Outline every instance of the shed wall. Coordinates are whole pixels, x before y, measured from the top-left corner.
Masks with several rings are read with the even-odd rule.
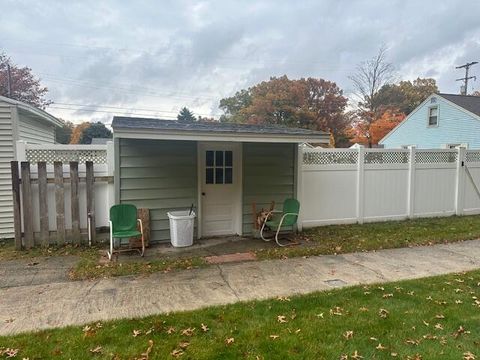
[[[247,235],[252,233],[253,216],[252,203],[255,202],[257,209],[265,208],[269,208],[271,201],[275,201],[276,209],[281,209],[284,199],[295,197],[295,150],[296,144],[260,143],[243,143],[243,234]]]
[[[10,238],[14,237],[13,212],[13,205],[11,180],[10,161],[14,160],[14,148],[12,122],[12,109],[10,104],[0,101],[0,238]]]
[[[19,140],[23,140],[29,143],[34,144],[51,144],[55,143],[55,129],[53,125],[49,125],[40,120],[30,117],[28,117],[19,113],[19,125],[18,130]]]
[[[197,142],[191,141],[145,140],[120,138],[118,147],[119,153],[117,160],[119,179],[116,183],[120,203],[129,203],[150,209],[151,242],[166,241],[170,239],[169,230],[169,223],[167,212],[177,210],[183,210],[190,207],[192,203],[197,207]]]

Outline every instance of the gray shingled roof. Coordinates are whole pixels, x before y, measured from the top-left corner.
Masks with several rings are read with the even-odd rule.
[[[290,128],[282,126],[272,125],[260,125],[213,122],[181,122],[172,120],[168,120],[145,118],[114,116],[112,123],[112,129],[153,130],[188,131],[197,132],[231,133],[250,134],[281,135],[292,135],[314,137],[324,137],[330,134],[322,131],[315,131],[306,129],[294,128]]]
[[[480,116],[480,96],[463,95],[451,94],[446,94],[440,93],[439,95],[449,101],[454,103],[459,106],[479,116]]]

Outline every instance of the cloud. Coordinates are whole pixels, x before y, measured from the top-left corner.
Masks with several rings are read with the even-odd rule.
[[[160,117],[174,117],[177,111],[185,105],[203,116],[221,114],[217,104],[221,98],[273,76],[287,75],[292,78],[314,76],[336,81],[348,94],[352,88],[348,78],[358,62],[372,57],[383,43],[389,47],[388,59],[396,66],[399,78],[435,77],[443,92],[457,92],[459,84],[453,80],[464,75],[453,68],[461,62],[479,60],[480,24],[477,19],[480,12],[480,1],[464,1],[460,7],[457,1],[370,0],[290,1],[259,0],[254,2],[234,1],[145,1],[131,2],[103,1],[62,2],[57,0],[46,0],[41,2],[7,1],[9,12],[0,14],[0,46],[18,63],[32,67],[50,89],[50,96],[57,103],[111,106],[94,108],[106,112],[78,111],[81,107],[70,105],[71,110],[50,108],[51,112],[73,120],[89,118],[105,120],[117,113],[128,113],[128,109],[155,109],[159,111],[129,110],[133,114],[149,114]]]

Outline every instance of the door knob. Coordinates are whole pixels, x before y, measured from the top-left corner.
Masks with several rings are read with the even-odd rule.
[[[201,193],[203,197],[204,196],[207,194],[204,192]]]

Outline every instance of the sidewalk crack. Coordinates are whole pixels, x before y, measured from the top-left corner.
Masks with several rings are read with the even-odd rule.
[[[240,298],[238,294],[234,288],[231,285],[227,279],[223,271],[222,267],[218,264],[217,263],[217,267],[219,271],[219,274],[220,276],[227,286],[232,292],[237,299],[238,300],[240,300]]]

